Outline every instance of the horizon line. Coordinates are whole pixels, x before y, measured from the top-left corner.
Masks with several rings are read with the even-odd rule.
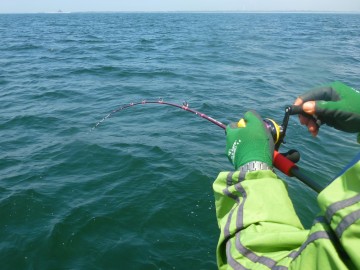
[[[360,10],[354,11],[340,11],[332,10],[334,11],[314,10],[213,10],[215,11],[210,10],[206,11],[207,10],[183,10],[185,11],[178,10],[160,11],[162,10],[146,11],[137,10],[131,11],[74,11],[63,11],[60,9],[57,11],[41,11],[19,12],[0,12],[0,14],[59,14],[82,13],[347,13],[356,14],[360,13]]]

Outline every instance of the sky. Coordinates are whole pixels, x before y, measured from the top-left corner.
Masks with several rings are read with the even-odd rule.
[[[85,12],[90,11],[95,12],[108,11],[112,12],[143,11],[147,12],[156,11],[254,11],[319,11],[356,12],[360,12],[360,0],[0,0],[0,13],[22,13],[45,12],[56,12],[61,9],[64,12]]]

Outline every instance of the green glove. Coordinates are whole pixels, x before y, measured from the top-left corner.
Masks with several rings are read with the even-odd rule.
[[[305,102],[310,101],[315,101],[315,113],[318,119],[323,123],[342,131],[349,132],[360,132],[360,92],[340,82],[334,82],[328,86],[317,88],[310,91],[299,97]]]
[[[244,115],[245,127],[238,127],[237,123],[233,123],[227,126],[226,131],[226,153],[230,161],[234,166],[236,170],[241,166],[249,162],[256,161],[264,162],[265,163],[272,167],[274,147],[274,143],[270,132],[266,127],[261,117],[254,111],[249,111]]]

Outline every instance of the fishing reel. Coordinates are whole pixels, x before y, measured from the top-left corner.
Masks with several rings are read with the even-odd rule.
[[[285,135],[284,130],[284,126],[277,123],[272,119],[268,118],[263,119],[263,123],[264,122],[266,127],[270,132],[272,136],[275,146],[275,147],[277,151],[279,147],[282,142]]]
[[[293,106],[289,106],[285,108],[285,113],[282,124],[280,125],[272,119],[268,118],[264,118],[263,120],[266,127],[270,132],[272,136],[275,146],[275,150],[277,151],[282,143],[285,143],[284,139],[285,137],[288,124],[290,116],[292,113]],[[282,154],[293,162],[295,163],[299,161],[300,159],[300,155],[298,151],[296,150],[290,150],[286,153],[282,153]],[[239,119],[241,120],[237,123],[238,127],[245,127],[246,125],[244,119]]]

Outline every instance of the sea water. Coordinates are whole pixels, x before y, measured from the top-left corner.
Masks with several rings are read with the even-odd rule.
[[[338,80],[355,87],[360,87],[360,14],[242,13],[119,13],[97,14],[75,13],[70,14],[20,14],[0,15],[0,150],[0,241],[0,255],[1,269],[216,269],[215,250],[219,234],[215,214],[212,184],[220,171],[233,170],[225,154],[225,137],[222,129],[196,116],[176,108],[151,104],[128,109],[113,115],[91,131],[95,124],[120,105],[143,100],[157,100],[160,96],[166,101],[181,104],[185,99],[191,107],[224,123],[236,122],[250,108],[281,123],[285,106],[291,104],[299,94],[316,86]],[[318,137],[314,139],[298,122],[297,117],[291,117],[283,150],[298,149],[302,156],[299,165],[306,174],[325,187],[359,150],[355,135],[342,133],[323,126]],[[309,228],[317,212],[316,193],[299,181],[277,172],[288,184],[289,193],[298,214],[305,227]]]

